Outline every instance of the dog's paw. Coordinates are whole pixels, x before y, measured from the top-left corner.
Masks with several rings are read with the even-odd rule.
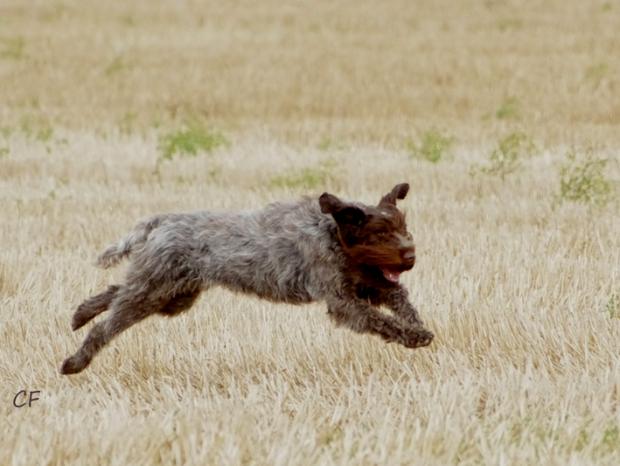
[[[404,332],[402,344],[408,348],[416,348],[428,346],[434,338],[434,334],[431,332],[421,327],[417,327],[406,329]]]
[[[74,315],[71,322],[71,327],[73,331],[76,331],[88,322],[88,320],[82,317],[82,315],[78,313],[74,314]]]
[[[79,358],[75,356],[71,356],[64,361],[60,369],[60,373],[66,375],[78,373],[82,371],[87,365],[84,361]]]

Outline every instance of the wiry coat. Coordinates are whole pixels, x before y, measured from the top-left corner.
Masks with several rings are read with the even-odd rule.
[[[274,203],[261,210],[240,213],[203,211],[195,213],[158,215],[140,223],[121,241],[105,250],[98,259],[98,265],[107,268],[128,257],[131,261],[125,285],[114,285],[80,305],[73,318],[72,326],[75,330],[109,307],[113,310],[109,318],[93,327],[79,351],[63,363],[62,373],[74,373],[83,370],[98,351],[118,333],[147,316],[156,313],[171,316],[190,308],[200,293],[215,285],[273,301],[298,304],[325,300],[330,315],[335,321],[359,332],[371,332],[409,347],[425,346],[432,340],[432,334],[424,329],[415,309],[408,301],[406,290],[392,279],[412,267],[415,255],[412,243],[402,242],[406,231],[394,202],[405,187],[392,190],[392,201],[375,208],[356,203],[344,203],[334,196],[325,194],[319,200],[308,198],[292,203]],[[400,236],[394,232],[398,241],[389,248],[387,242],[377,243],[384,229],[401,229]],[[372,305],[385,304],[395,312],[396,319],[378,312]],[[355,247],[364,251],[355,256]],[[364,259],[376,256],[375,263]],[[392,214],[396,223],[387,221]],[[403,251],[409,251],[402,259]]]

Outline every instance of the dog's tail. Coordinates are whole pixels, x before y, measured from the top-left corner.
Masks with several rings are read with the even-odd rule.
[[[111,245],[103,251],[97,259],[96,266],[107,269],[116,265],[124,259],[128,257],[136,247],[145,243],[149,235],[156,227],[160,225],[165,216],[156,216],[143,221],[136,225],[132,231],[118,242]]]

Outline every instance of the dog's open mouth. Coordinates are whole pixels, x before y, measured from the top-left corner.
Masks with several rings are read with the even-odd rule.
[[[390,282],[394,283],[398,283],[401,274],[413,268],[414,263],[413,262],[409,263],[404,263],[397,265],[392,265],[380,266],[378,267],[382,274],[385,279]]]
[[[383,275],[386,279],[387,280],[391,282],[396,283],[399,281],[400,273],[401,275],[402,271],[392,270],[393,269],[383,268],[382,266],[381,270],[383,274]]]

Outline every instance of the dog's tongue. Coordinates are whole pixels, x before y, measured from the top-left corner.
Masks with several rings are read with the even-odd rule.
[[[383,268],[381,269],[382,271],[384,276],[387,280],[395,283],[399,281],[400,272],[392,271],[388,269]]]

